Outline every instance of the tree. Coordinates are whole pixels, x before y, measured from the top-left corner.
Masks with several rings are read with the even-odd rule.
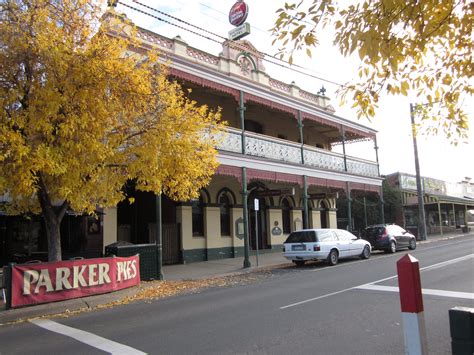
[[[61,260],[60,235],[60,223],[67,209],[93,215],[96,209],[115,205],[125,198],[122,188],[127,181],[134,179],[139,190],[166,194],[175,199],[197,198],[199,189],[208,183],[218,164],[216,157],[216,140],[222,129],[219,112],[213,112],[186,98],[180,86],[166,79],[166,68],[158,64],[158,54],[153,51],[144,51],[135,37],[132,25],[125,20],[114,25],[116,36],[111,36],[110,28],[100,24],[101,8],[99,2],[84,0],[7,0],[0,3],[0,194],[7,194],[11,201],[6,208],[8,213],[41,213],[44,219],[48,238],[49,260]]]
[[[357,52],[360,59],[359,80],[345,85],[338,91],[343,101],[351,100],[358,111],[358,116],[374,117],[380,95],[384,93],[406,95],[416,93],[418,102],[426,105],[420,106],[420,115],[429,122],[428,132],[437,133],[440,129],[455,143],[460,139],[466,138],[468,130],[468,117],[465,111],[465,104],[474,92],[472,81],[474,67],[472,54],[474,50],[473,32],[474,4],[469,0],[448,0],[444,1],[424,0],[365,0],[354,2],[327,0],[302,0],[297,4],[287,4],[277,11],[278,16],[272,31],[276,41],[282,45],[278,52],[281,58],[288,56],[291,64],[295,51],[306,49],[307,55],[312,56],[311,49],[318,44],[318,37],[324,28],[332,28],[335,32],[334,43],[345,57]]]

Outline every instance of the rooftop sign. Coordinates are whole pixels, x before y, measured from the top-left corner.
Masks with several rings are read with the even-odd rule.
[[[239,26],[243,24],[246,20],[248,15],[249,9],[248,5],[242,0],[238,0],[232,7],[229,12],[229,22],[234,26]]]

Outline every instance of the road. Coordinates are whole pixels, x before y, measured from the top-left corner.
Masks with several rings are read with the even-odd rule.
[[[301,268],[291,267],[273,270],[272,275],[252,284],[223,288],[208,289],[198,294],[185,295],[149,302],[142,302],[73,316],[0,327],[0,354],[54,354],[58,353],[79,354],[112,353],[135,354],[309,354],[404,354],[403,334],[396,274],[396,263],[406,252],[393,254],[376,253],[368,260],[355,260],[342,261],[334,268],[316,262]],[[474,307],[474,238],[465,237],[421,245],[410,253],[420,261],[428,345],[430,354],[450,354],[450,343],[448,309],[457,306]]]

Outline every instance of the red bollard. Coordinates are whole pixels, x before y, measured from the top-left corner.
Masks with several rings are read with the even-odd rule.
[[[405,350],[405,354],[428,354],[425,323],[424,319],[422,293],[418,260],[408,253],[397,262],[397,269],[399,288],[400,299],[403,321],[403,326]]]

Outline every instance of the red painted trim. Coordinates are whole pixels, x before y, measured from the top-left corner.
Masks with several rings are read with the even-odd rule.
[[[401,308],[402,312],[407,313],[419,313],[424,311],[423,304],[421,284],[418,260],[409,254],[404,255],[397,263],[398,282],[399,284]]]

